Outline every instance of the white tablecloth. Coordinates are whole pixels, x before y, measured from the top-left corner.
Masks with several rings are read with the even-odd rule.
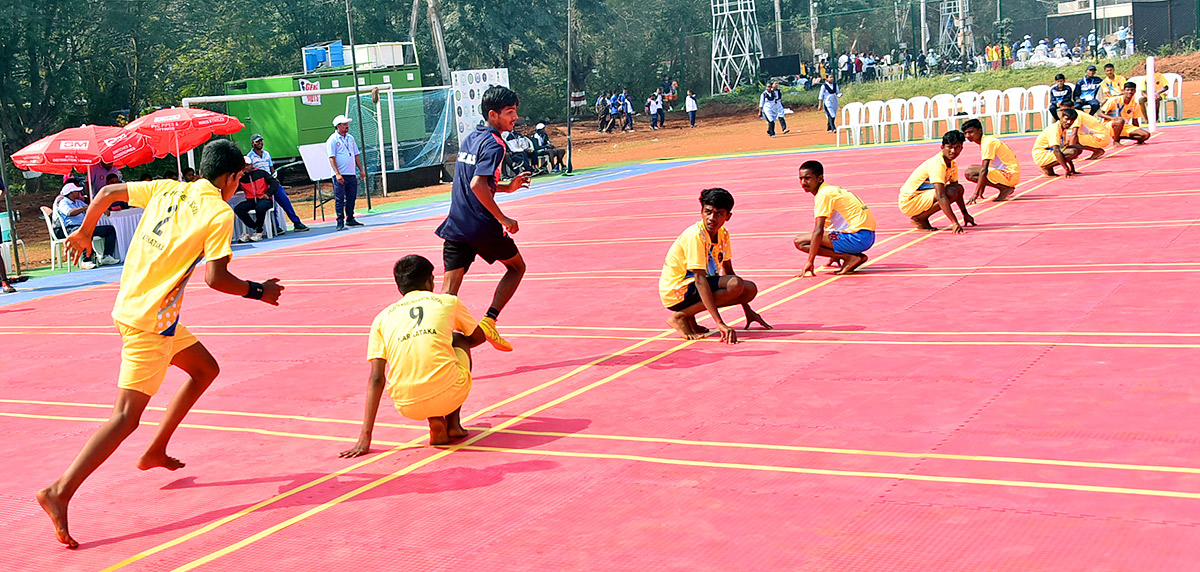
[[[118,258],[124,260],[144,211],[142,208],[131,208],[119,211],[111,211],[101,218],[98,224],[104,224],[112,226],[116,229]]]

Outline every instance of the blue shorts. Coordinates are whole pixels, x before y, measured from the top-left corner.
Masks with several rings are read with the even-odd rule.
[[[875,231],[863,229],[852,233],[848,233],[830,232],[830,238],[833,250],[838,253],[847,254],[861,254],[865,252],[874,244],[875,238]]]

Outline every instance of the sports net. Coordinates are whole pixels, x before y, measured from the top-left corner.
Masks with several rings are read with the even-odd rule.
[[[347,99],[346,115],[363,128],[363,155],[365,166],[370,174],[379,174],[383,168],[390,172],[406,171],[422,167],[441,165],[452,160],[458,147],[452,121],[453,111],[450,90],[446,89],[381,93],[377,105],[370,94],[360,96],[362,118],[352,96]]]

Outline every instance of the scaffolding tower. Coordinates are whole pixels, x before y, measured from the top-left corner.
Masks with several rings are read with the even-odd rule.
[[[941,29],[939,43],[939,51],[942,56],[954,59],[964,59],[973,57],[975,53],[972,25],[972,19],[970,15],[969,0],[942,0],[940,11]]]
[[[754,0],[712,0],[713,27],[712,50],[712,94],[716,95],[733,89],[744,83],[750,84],[756,81],[758,61],[763,55],[756,17],[756,8]]]

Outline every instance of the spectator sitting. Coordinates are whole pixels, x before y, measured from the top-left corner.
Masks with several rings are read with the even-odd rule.
[[[508,149],[507,159],[515,174],[523,172],[533,172],[530,155],[533,148],[532,141],[518,133],[515,127],[513,131],[509,132],[504,136]]]
[[[194,169],[190,167],[183,169],[183,178],[184,182],[193,182],[197,180]]]
[[[248,230],[252,228],[253,232],[244,232],[237,240],[241,243],[262,241],[268,211],[272,208],[273,204],[269,196],[269,189],[280,184],[266,171],[255,169],[247,162],[247,170],[239,180],[239,189],[246,199],[233,207],[234,212]],[[256,212],[254,217],[249,216],[252,210]]]
[[[1080,109],[1086,106],[1091,108],[1086,112],[1091,115],[1095,115],[1099,109],[1102,103],[1099,99],[1100,93],[1100,88],[1103,78],[1097,77],[1096,73],[1097,69],[1094,65],[1090,65],[1086,68],[1085,77],[1081,78],[1074,88],[1073,97]]]
[[[254,134],[251,139],[252,143],[252,150],[245,157],[252,170],[261,170],[273,176],[275,173],[273,160],[270,154],[264,150],[264,138],[259,134]],[[276,184],[270,186],[268,192],[272,198],[283,211],[286,216],[292,221],[295,232],[303,232],[310,229],[302,222],[295,210],[283,186],[276,181]],[[285,229],[277,228],[277,234],[285,234]],[[185,170],[186,178],[188,170]]]
[[[62,235],[58,225],[54,225],[56,236],[63,238],[82,226],[88,206],[82,199],[82,187],[72,182],[64,185],[60,193],[63,198],[56,203],[54,213],[65,228],[66,234]],[[102,226],[98,224],[92,233],[93,237],[102,238],[104,243],[104,253],[102,257],[95,251],[81,263],[81,268],[90,269],[102,264],[120,264],[121,260],[115,256],[117,247],[117,235],[114,227],[106,224]]]
[[[545,123],[538,123],[532,137],[534,145],[538,155],[540,164],[541,158],[546,158],[551,169],[555,172],[561,172],[564,167],[564,159],[566,151],[553,145],[545,131]]]
[[[1049,110],[1055,121],[1059,121],[1058,111],[1059,103],[1066,99],[1071,99],[1073,94],[1073,90],[1065,85],[1067,80],[1064,75],[1060,73],[1054,77],[1055,83],[1050,86],[1050,105]]]

